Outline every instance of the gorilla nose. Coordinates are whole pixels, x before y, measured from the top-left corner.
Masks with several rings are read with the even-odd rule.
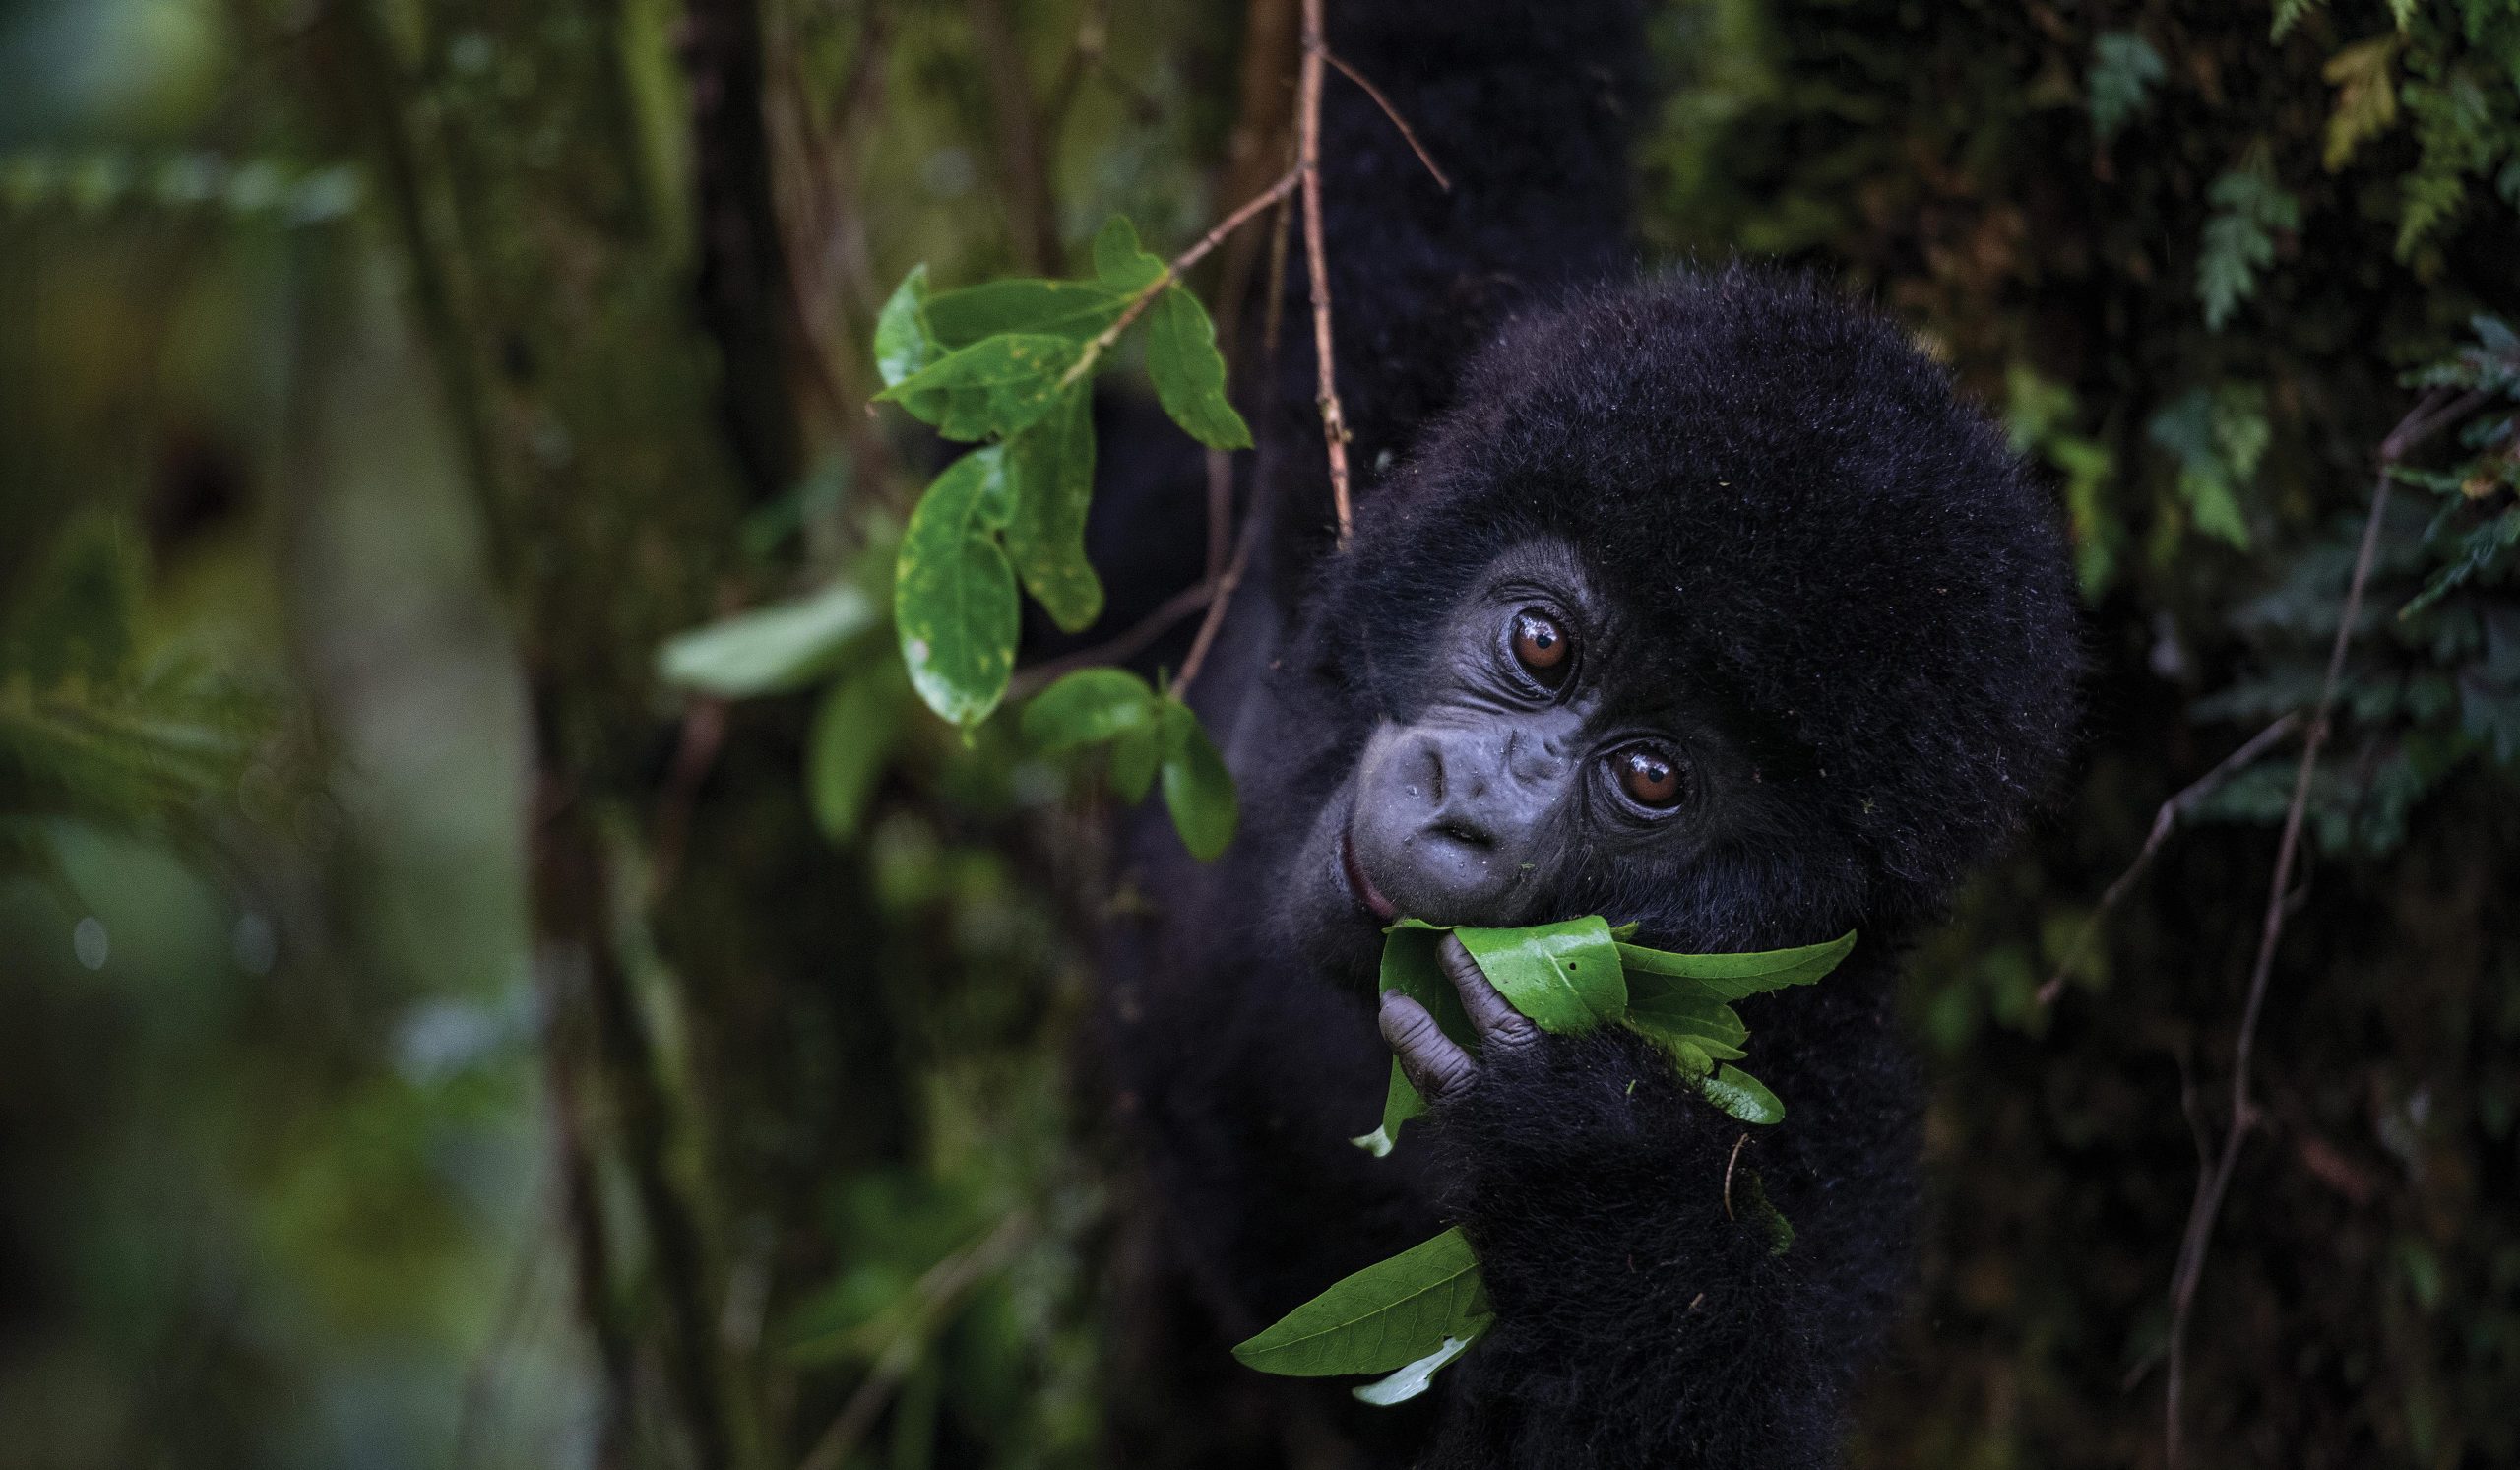
[[[1506,767],[1509,747],[1491,731],[1411,728],[1371,741],[1361,762],[1350,836],[1355,863],[1374,889],[1401,914],[1436,923],[1511,924],[1528,905],[1526,892],[1542,821],[1554,799],[1556,782],[1520,779]]]

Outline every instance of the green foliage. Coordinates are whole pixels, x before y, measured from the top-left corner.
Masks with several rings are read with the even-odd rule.
[[[1414,1370],[1415,1391],[1421,1390],[1430,1372],[1483,1333],[1494,1320],[1469,1245],[1457,1229],[1449,1229],[1430,1240],[1342,1279],[1232,1351],[1243,1365],[1271,1374],[1309,1376]],[[1411,1393],[1386,1393],[1368,1402],[1395,1403]]]
[[[2257,294],[2261,275],[2275,260],[2277,234],[2299,230],[2302,219],[2300,200],[2277,183],[2270,159],[2261,151],[2240,166],[2217,178],[2207,194],[2214,212],[2205,224],[2195,288],[2209,328],[2220,331],[2239,305]]]
[[[950,722],[969,728],[986,717],[1003,698],[1012,670],[1020,626],[1015,575],[996,534],[1007,524],[1009,508],[1004,447],[992,444],[954,461],[926,490],[903,535],[897,566],[894,607],[895,631],[914,688],[928,707]]]
[[[2121,31],[2104,32],[2095,37],[2088,81],[2089,108],[2095,133],[2105,147],[2146,106],[2152,89],[2166,77],[2166,66],[2159,52],[2138,32]]]
[[[860,637],[881,625],[879,606],[859,587],[843,581],[800,600],[745,611],[670,638],[657,652],[657,676],[670,686],[724,698],[753,697],[806,686],[830,671]]]
[[[2270,436],[2261,391],[2248,384],[2226,384],[2213,391],[2197,388],[2160,410],[2147,426],[2152,441],[2178,461],[2177,492],[2192,514],[2194,528],[2245,551],[2251,540],[2241,498],[2253,483]]]
[[[1026,740],[1047,753],[1108,743],[1113,790],[1132,802],[1142,799],[1160,773],[1166,808],[1185,847],[1203,862],[1219,857],[1231,840],[1238,814],[1233,782],[1215,746],[1186,705],[1148,686],[1141,677],[1125,670],[1099,666],[1067,673],[1028,704],[1021,723]]]

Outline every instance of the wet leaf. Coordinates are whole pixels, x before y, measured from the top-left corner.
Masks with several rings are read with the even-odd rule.
[[[985,718],[1002,698],[1010,676],[1019,628],[1015,577],[990,529],[1004,515],[1002,449],[993,446],[969,453],[952,465],[929,486],[906,529],[896,563],[895,621],[904,659],[919,697],[941,717],[968,728]]]
[[[1772,1124],[1781,1120],[1785,1113],[1782,1103],[1762,1083],[1730,1064],[1719,1067],[1712,1076],[1701,1079],[1697,1084],[1707,1100],[1726,1113],[1741,1120],[1758,1124]]]
[[[1167,287],[1148,313],[1147,367],[1164,409],[1185,432],[1214,449],[1249,448],[1252,441],[1247,425],[1226,396],[1226,363],[1216,348],[1213,323],[1197,298],[1179,286]]]
[[[1237,1361],[1260,1371],[1287,1375],[1313,1376],[1343,1374],[1387,1373],[1416,1365],[1442,1351],[1448,1339],[1472,1340],[1493,1320],[1471,1249],[1458,1229],[1449,1229],[1425,1243],[1346,1277],[1232,1351]]]
[[[993,336],[952,352],[879,394],[879,400],[896,402],[948,438],[970,441],[993,435],[1013,436],[1046,415],[1063,398],[1065,373],[1081,358],[1082,344],[1068,338],[1038,333],[1010,333]]]

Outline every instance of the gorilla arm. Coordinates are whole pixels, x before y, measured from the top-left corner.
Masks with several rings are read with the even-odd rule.
[[[1431,1106],[1448,1208],[1478,1251],[1497,1324],[1454,1372],[1438,1448],[1426,1464],[1451,1470],[1523,1465],[1804,1467],[1833,1463],[1851,1371],[1897,1297],[1913,1201],[1914,1125],[1889,1033],[1854,986],[1770,998],[1800,1009],[1790,1031],[1830,1051],[1831,1087],[1792,1086],[1814,1073],[1783,1056],[1793,1110],[1776,1127],[1750,1130],[1697,1098],[1653,1046],[1614,1027],[1581,1037],[1547,1036],[1506,1004],[1453,936],[1440,954],[1480,1041],[1478,1056],[1451,1042],[1414,1000],[1386,995],[1380,1019],[1387,1042]],[[1752,1174],[1800,1233],[1784,1254],[1748,1213]]]

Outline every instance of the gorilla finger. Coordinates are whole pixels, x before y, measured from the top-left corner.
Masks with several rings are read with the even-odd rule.
[[[1460,994],[1464,1009],[1484,1044],[1512,1049],[1530,1045],[1541,1035],[1536,1025],[1514,1008],[1481,971],[1457,934],[1446,933],[1438,948],[1438,962]]]
[[[1395,991],[1385,993],[1379,1015],[1380,1030],[1412,1086],[1430,1102],[1459,1094],[1478,1078],[1479,1064],[1474,1056],[1444,1034],[1428,1011],[1415,1000]]]

